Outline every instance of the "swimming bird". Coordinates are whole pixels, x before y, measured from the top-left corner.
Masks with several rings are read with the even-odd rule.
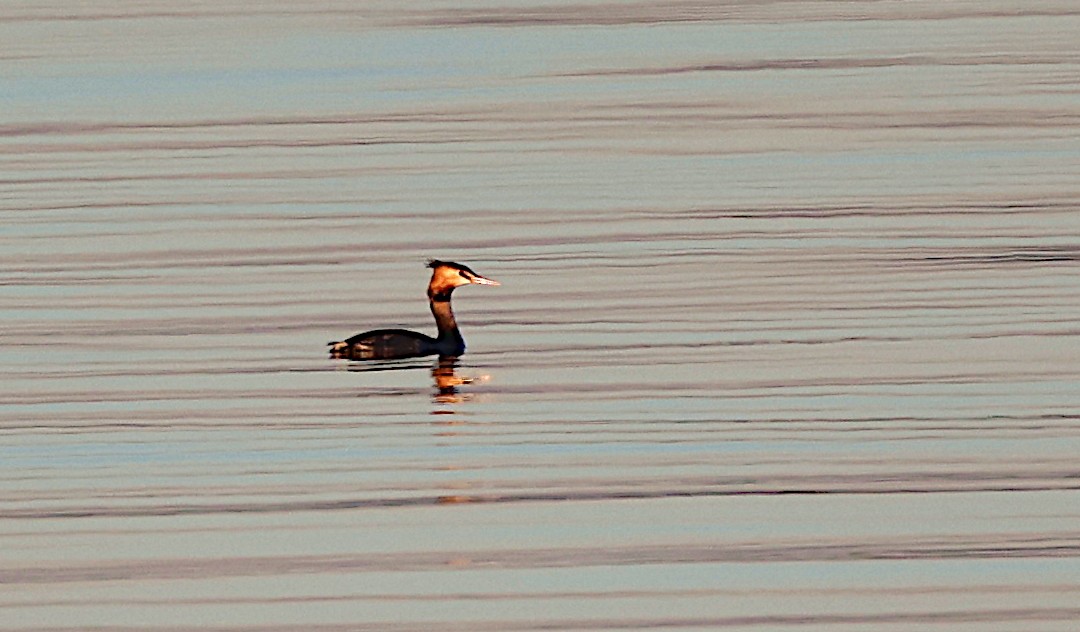
[[[433,270],[427,291],[431,311],[436,322],[438,336],[434,338],[421,333],[402,329],[378,329],[357,334],[345,340],[330,343],[330,358],[358,360],[406,358],[429,355],[456,356],[462,354],[466,347],[451,307],[451,296],[454,289],[460,286],[472,284],[499,286],[498,282],[480,275],[468,267],[457,263],[437,260],[430,260],[427,267]]]

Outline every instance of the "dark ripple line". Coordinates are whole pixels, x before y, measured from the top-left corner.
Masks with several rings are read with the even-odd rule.
[[[1058,480],[1021,486],[1014,484],[998,484],[975,486],[958,484],[930,486],[900,485],[886,487],[867,485],[776,488],[758,489],[720,489],[688,490],[684,489],[592,491],[473,495],[448,495],[281,502],[273,503],[197,504],[132,507],[91,507],[64,509],[13,509],[0,511],[0,520],[83,519],[90,518],[143,517],[314,512],[437,506],[449,504],[491,504],[669,499],[674,498],[706,498],[768,496],[940,494],[947,493],[1079,491],[1080,485],[1075,480]]]
[[[1017,490],[1030,490],[1046,481],[1080,481],[1080,471],[1048,467],[1044,470],[1023,471],[993,470],[902,472],[876,472],[872,474],[823,474],[794,477],[779,475],[761,475],[750,477],[683,476],[665,482],[679,485],[683,494],[694,494],[703,491],[726,491],[748,495],[789,495],[774,490],[816,488],[827,494],[829,489],[875,489],[888,494],[892,486],[910,489],[916,486],[922,491],[981,491],[989,485],[1001,485],[1004,481]],[[497,498],[514,499],[535,489],[563,488],[557,493],[564,499],[575,499],[580,494],[597,494],[599,488],[618,490],[635,490],[642,493],[655,483],[653,479],[619,477],[570,479],[531,477],[528,482],[494,479],[487,482],[489,488],[527,490],[516,494],[504,490]],[[68,500],[76,497],[83,501],[110,499],[168,500],[173,495],[185,495],[188,487],[151,487],[143,486],[113,486],[104,491],[96,487],[64,487],[48,493],[36,490],[23,495],[12,493],[0,494],[0,500],[13,503],[23,501],[35,502]],[[295,485],[274,487],[212,486],[201,488],[202,498],[231,498],[239,496],[273,497],[306,495],[311,488]],[[371,483],[346,487],[343,493],[422,492],[429,489],[428,483]],[[448,504],[472,502],[490,504],[493,495],[438,496],[440,503]],[[624,491],[615,491],[610,496],[622,498]],[[653,490],[659,496],[674,493]],[[376,471],[387,472],[392,468],[386,467]],[[363,467],[349,470],[358,473]],[[339,473],[345,469],[330,469]],[[310,473],[316,469],[304,469]]]
[[[853,57],[754,60],[743,62],[730,62],[654,68],[631,68],[598,70],[555,74],[549,76],[564,77],[628,76],[652,76],[707,72],[750,72],[770,70],[816,70],[934,66],[1029,65],[1074,65],[1077,58],[1066,56],[1042,57],[998,55],[942,57],[943,56],[910,55],[909,56],[857,58]]]
[[[99,253],[80,252],[64,255],[23,256],[16,261],[0,259],[5,265],[5,282],[19,280],[16,274],[26,274],[30,280],[45,274],[61,274],[142,270],[147,268],[192,269],[314,265],[323,266],[365,262],[370,259],[354,257],[357,244],[348,243],[331,246],[246,247],[232,248],[179,248],[118,252],[104,256]],[[1013,262],[1080,262],[1080,245],[1019,245],[1010,247],[970,249],[958,252],[935,248],[894,247],[869,249],[826,250],[809,259],[793,248],[776,249],[768,254],[804,266],[809,263],[824,264],[884,263],[901,265],[912,263],[965,264]],[[742,237],[719,231],[629,231],[622,230],[581,237],[562,235],[550,237],[532,235],[519,237],[512,240],[478,239],[457,244],[462,249],[488,250],[498,248],[605,244],[658,240],[680,242],[724,241]],[[412,242],[381,243],[382,251],[407,250],[413,246]],[[731,254],[718,248],[677,255],[697,257]],[[371,244],[363,244],[360,250],[371,250]]]
[[[731,393],[764,392],[769,396],[779,389],[831,389],[822,393],[801,393],[803,397],[834,396],[839,388],[915,386],[948,384],[957,385],[981,384],[988,385],[1012,382],[1019,379],[1063,379],[1075,376],[1076,368],[1055,371],[952,374],[900,377],[891,377],[735,382],[710,381],[706,382],[626,382],[614,384],[604,382],[572,383],[548,383],[536,386],[492,386],[483,388],[483,392],[507,394],[583,394],[598,393],[621,399],[627,393],[663,392],[671,396],[718,398],[720,391]],[[331,400],[428,394],[429,388],[352,386],[343,388],[202,390],[83,391],[19,394],[0,397],[0,404],[26,406],[76,403],[85,404],[180,401],[226,399],[231,400],[285,400],[308,399]],[[622,366],[624,362],[613,360],[607,363],[595,362],[577,366]]]
[[[1043,263],[1073,263],[1080,262],[1080,247],[1072,246],[1060,246],[1058,247],[1035,247],[1013,250],[1001,253],[981,253],[946,255],[928,255],[911,259],[915,261],[921,261],[933,264],[956,266],[980,266],[988,268],[997,267],[1004,264]]]
[[[807,626],[902,623],[919,624],[1039,621],[1072,621],[1080,619],[1080,608],[1032,608],[922,611],[854,614],[823,614],[732,616],[710,616],[622,619],[603,618],[585,619],[557,619],[458,621],[440,621],[437,626],[429,622],[396,622],[329,624],[304,624],[301,628],[307,632],[430,632],[434,629],[447,632],[535,632],[557,630],[647,630],[677,628],[709,629],[790,626]],[[235,626],[153,626],[159,632],[296,632],[298,625],[239,625]],[[125,626],[81,626],[73,627],[21,628],[24,632],[141,632],[147,628]]]
[[[246,408],[163,410],[156,409],[124,411],[124,421],[119,420],[116,411],[96,411],[78,410],[58,412],[21,413],[18,420],[5,421],[0,428],[0,434],[15,434],[27,431],[41,431],[102,432],[150,429],[157,431],[233,429],[254,427],[284,429],[350,429],[416,425],[429,426],[429,421],[411,422],[399,419],[348,421],[357,419],[355,412],[323,410],[297,412],[276,406],[272,409]],[[1080,415],[1060,413],[1000,414],[981,416],[966,416],[951,412],[940,416],[914,416],[910,415],[880,416],[825,417],[818,413],[811,419],[793,417],[723,418],[688,420],[683,417],[668,417],[652,415],[646,423],[659,425],[722,424],[741,426],[752,424],[765,426],[798,423],[868,425],[892,424],[895,428],[919,428],[932,423],[935,430],[970,429],[972,423],[989,430],[1067,428],[1079,427]],[[588,421],[575,421],[574,424],[605,424],[620,421],[622,416]],[[567,421],[534,421],[529,426],[546,425],[565,426]],[[312,421],[300,421],[303,416],[316,418]]]
[[[502,601],[582,599],[679,598],[698,598],[761,595],[765,593],[780,595],[791,595],[796,589],[725,589],[700,588],[696,589],[617,590],[515,591],[498,592],[380,593],[316,594],[288,596],[277,596],[174,598],[104,598],[86,599],[51,597],[2,602],[3,608],[32,608],[70,606],[148,606],[193,605],[197,606],[220,605],[265,605],[313,603],[434,601],[445,602],[476,600],[480,599]],[[945,585],[879,588],[863,586],[851,589],[817,588],[797,589],[798,593],[803,595],[814,594],[829,597],[841,594],[858,595],[877,594],[892,596],[903,595],[938,595],[958,592],[955,588]],[[961,588],[966,593],[1003,594],[1066,594],[1080,592],[1080,585],[1018,585],[982,584]]]
[[[706,397],[716,397],[720,388],[727,392],[772,391],[779,389],[833,389],[857,387],[981,384],[990,385],[1022,379],[1066,379],[1076,376],[1076,366],[1057,370],[955,373],[931,375],[887,376],[868,378],[806,378],[802,380],[725,382],[719,380],[700,382],[628,382],[613,384],[604,382],[578,383],[549,383],[541,386],[492,386],[483,388],[485,392],[510,394],[562,393],[602,393],[620,397],[627,392],[639,393],[661,391],[670,394],[700,394]],[[427,394],[427,388],[352,386],[340,388],[208,390],[72,391],[53,393],[37,393],[0,396],[0,405],[41,405],[71,403],[107,403],[220,399],[243,400],[319,399],[324,400]],[[606,366],[603,362],[594,362],[578,366]],[[315,371],[335,372],[336,367],[329,365],[324,369]],[[622,366],[623,362],[613,358],[609,364]],[[406,365],[400,368],[412,370],[423,367]],[[255,373],[279,373],[283,371],[272,370]],[[812,397],[813,393],[803,393],[803,397]],[[197,374],[192,371],[179,374]],[[824,395],[836,394],[832,390]],[[500,365],[488,364],[492,368]]]
[[[140,143],[106,143],[102,142],[79,144],[69,143],[21,145],[12,149],[22,155],[88,152],[98,154],[106,152],[130,154],[140,152],[166,153],[170,152],[204,150],[270,148],[275,149],[316,148],[399,145],[444,145],[507,141],[505,137],[476,135],[471,137],[449,138],[444,139],[430,138],[365,139],[307,140],[300,139],[291,141],[273,140],[239,140],[179,141],[158,139]]]
[[[786,6],[792,3],[770,0],[745,1],[736,3],[691,1],[656,3],[588,3],[523,6],[443,9],[439,11],[419,11],[392,19],[389,23],[401,26],[508,28],[514,27],[617,26],[723,22],[780,24],[791,21],[843,21],[944,20],[990,18],[1015,19],[1019,17],[1062,17],[1076,15],[1076,9],[1051,7],[1027,7],[1022,11],[1003,9],[940,6],[917,14],[908,9],[893,10],[887,5],[880,9],[873,3],[858,3],[859,10],[850,10],[851,3],[842,3],[840,10],[823,10],[820,3],[812,3],[817,10],[777,10],[777,6]]]
[[[764,22],[776,24],[792,21],[931,21],[990,18],[1004,19],[1077,16],[1076,8],[1050,6],[1025,6],[1023,10],[1004,8],[940,5],[915,14],[905,7],[898,10],[872,3],[857,4],[853,10],[846,2],[838,8],[813,6],[817,10],[778,11],[776,7],[791,3],[764,0],[724,3],[684,0],[664,3],[569,3],[521,5],[512,8],[493,6],[434,10],[397,7],[391,10],[375,6],[275,7],[262,3],[248,3],[240,7],[220,6],[170,7],[134,7],[125,12],[95,10],[71,11],[8,11],[1,17],[8,22],[86,22],[160,19],[181,20],[280,18],[299,16],[332,19],[340,24],[362,23],[371,27],[458,27],[465,26],[518,27],[613,26],[717,22]]]
[[[94,391],[54,394],[43,394],[8,397],[0,397],[0,405],[27,405],[73,403],[89,404],[102,403],[207,400],[218,398],[234,400],[243,399],[269,400],[288,399],[315,399],[324,400],[372,397],[428,395],[430,388],[371,387],[351,387],[347,388],[299,389],[279,389],[223,391],[197,390],[175,391],[100,392]],[[327,372],[335,369],[328,367]]]
[[[288,574],[304,574],[423,571],[468,567],[482,569],[580,568],[590,566],[625,566],[690,564],[796,562],[935,559],[1006,559],[1080,556],[1080,540],[1075,532],[1053,536],[1019,536],[1015,534],[966,538],[956,537],[825,543],[751,541],[747,542],[578,548],[498,549],[441,552],[423,551],[354,554],[154,559],[0,569],[0,585],[36,585],[96,581],[204,579],[212,577],[265,576]]]
[[[44,135],[63,135],[102,134],[106,133],[187,130],[205,128],[305,127],[310,126],[394,124],[407,123],[461,123],[482,121],[483,109],[465,109],[457,112],[449,112],[441,110],[364,115],[331,114],[319,115],[314,114],[296,115],[256,116],[225,118],[205,118],[185,120],[103,121],[79,121],[73,122],[55,121],[32,123],[0,125],[0,137],[14,137]],[[500,111],[492,110],[491,115],[499,115]]]

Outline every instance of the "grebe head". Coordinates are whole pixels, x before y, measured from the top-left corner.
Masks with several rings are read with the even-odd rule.
[[[429,260],[428,267],[434,269],[429,287],[429,295],[448,295],[454,288],[464,285],[473,284],[499,286],[500,282],[481,276],[468,267],[458,263],[436,260]]]

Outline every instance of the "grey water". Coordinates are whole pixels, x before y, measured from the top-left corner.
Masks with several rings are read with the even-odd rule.
[[[0,13],[0,630],[312,630],[1076,630],[1080,619],[1080,5],[1070,1],[693,2],[286,2],[282,0],[167,3],[6,2]],[[369,328],[398,326],[433,333],[424,293],[428,257],[460,261],[503,285],[458,289],[454,306],[470,349],[461,359],[355,363],[327,359],[325,344]]]

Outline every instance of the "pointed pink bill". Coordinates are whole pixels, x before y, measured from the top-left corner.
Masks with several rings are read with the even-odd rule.
[[[478,275],[475,275],[470,278],[471,283],[476,284],[498,286],[501,284],[494,280],[483,277]]]

